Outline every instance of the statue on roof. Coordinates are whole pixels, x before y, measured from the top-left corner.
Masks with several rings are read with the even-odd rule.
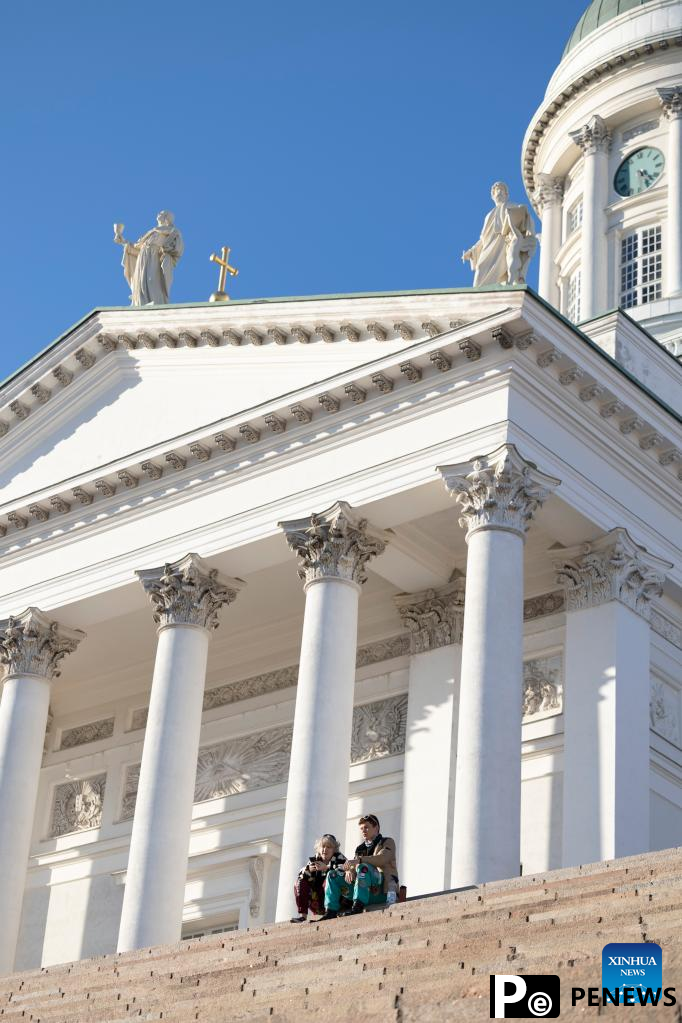
[[[123,237],[123,224],[114,224],[114,243],[124,245],[122,264],[125,278],[131,289],[131,306],[143,306],[151,304],[169,304],[174,269],[183,253],[184,246],[181,234],[174,224],[173,214],[168,211],[161,211],[157,216],[157,226],[146,233],[134,243],[127,242]]]
[[[475,273],[474,286],[501,284],[525,284],[527,268],[537,246],[534,221],[527,205],[510,203],[508,186],[502,182],[496,182],[491,189],[491,196],[496,206],[486,216],[480,238],[473,246],[462,254],[462,261],[468,260]]]

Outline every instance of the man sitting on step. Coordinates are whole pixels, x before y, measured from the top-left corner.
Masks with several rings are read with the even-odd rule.
[[[396,845],[393,838],[381,836],[379,820],[373,813],[360,818],[359,825],[363,840],[356,848],[354,858],[346,861],[343,868],[329,871],[325,892],[325,913],[321,919],[325,920],[337,918],[341,899],[352,894],[353,901],[350,914],[362,913],[367,905],[396,903],[399,884],[397,868],[397,856]]]

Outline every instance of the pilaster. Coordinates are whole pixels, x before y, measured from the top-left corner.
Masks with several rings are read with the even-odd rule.
[[[455,795],[455,775],[464,598],[464,577],[459,575],[444,587],[411,594],[402,594],[394,599],[403,623],[410,633],[411,653],[409,672],[400,853],[402,871],[410,881],[410,891],[417,896],[450,887],[450,866],[452,855],[452,812]],[[429,834],[429,856],[424,855],[424,834]]]
[[[602,117],[596,114],[582,127],[569,133],[572,140],[582,151],[584,159],[583,182],[583,218],[581,242],[581,301],[580,320],[589,320],[608,307],[607,284],[607,262],[608,254],[606,210],[608,195],[608,155],[611,143],[611,132]]]
[[[651,599],[659,595],[669,564],[648,553],[619,526],[595,541],[562,552],[555,562],[558,581],[564,586],[566,595],[564,747],[563,865],[572,865],[643,852],[649,849],[649,758],[650,632]]]
[[[668,124],[668,141],[666,167],[666,174],[668,190],[667,205],[667,223],[664,229],[664,241],[665,261],[664,265],[665,297],[670,297],[682,294],[682,86],[656,89]]]

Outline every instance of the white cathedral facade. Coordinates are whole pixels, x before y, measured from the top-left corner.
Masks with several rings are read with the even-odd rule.
[[[541,222],[540,297],[524,286],[95,310],[4,383],[0,396],[0,651],[5,667],[0,720],[0,973],[177,940],[184,936],[289,918],[294,877],[321,832],[333,831],[352,854],[359,815],[372,811],[398,843],[400,878],[413,895],[682,844],[682,366],[682,1],[592,2],[579,23],[526,135],[522,157],[527,193]]]

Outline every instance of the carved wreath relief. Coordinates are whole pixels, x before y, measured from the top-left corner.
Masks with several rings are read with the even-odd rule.
[[[195,802],[218,798],[255,790],[287,781],[291,751],[292,726],[288,725],[221,742],[204,747],[199,751],[194,798]],[[354,708],[351,753],[351,765],[403,753],[405,748],[407,695],[401,694]],[[133,815],[139,783],[140,765],[136,764],[127,768],[119,820],[130,819]]]
[[[102,809],[106,780],[106,773],[76,781],[71,781],[57,786],[54,797],[50,836],[55,837],[96,827],[101,824]]]

